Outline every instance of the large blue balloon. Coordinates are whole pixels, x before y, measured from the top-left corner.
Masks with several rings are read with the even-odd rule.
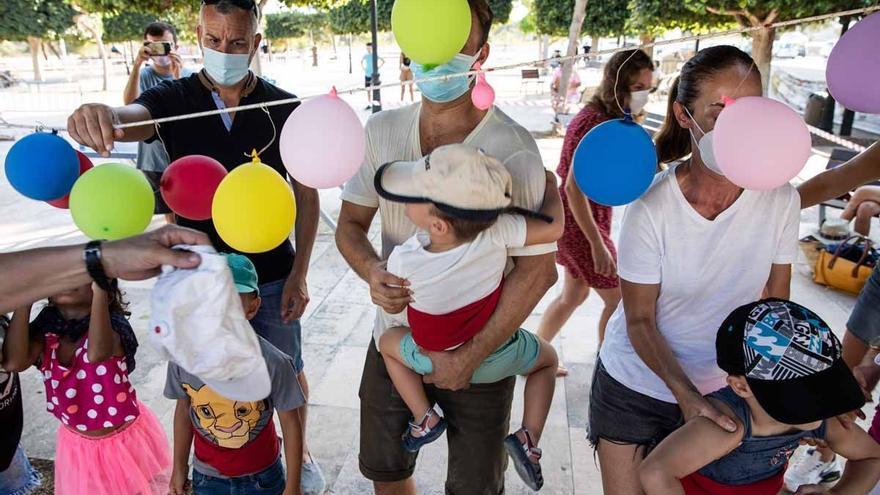
[[[576,182],[585,195],[597,203],[609,206],[625,205],[639,198],[650,186],[656,171],[657,163],[656,150],[650,136],[641,126],[630,120],[617,119],[605,122],[593,128],[580,142],[573,158],[573,171]]]
[[[7,178],[13,187],[24,196],[41,201],[48,201],[62,198],[69,194],[79,175],[79,161],[76,153],[70,144],[62,138],[54,134],[42,132],[37,132],[21,139],[13,145],[6,157],[5,170]]]

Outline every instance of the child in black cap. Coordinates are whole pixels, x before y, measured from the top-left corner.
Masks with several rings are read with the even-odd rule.
[[[729,416],[737,418],[738,429],[730,434],[708,419],[697,417],[669,436],[646,458],[640,469],[641,482],[646,494],[776,495],[783,488],[783,477],[788,460],[803,438],[826,442],[835,452],[848,459],[843,477],[834,488],[812,485],[799,487],[798,494],[823,493],[867,494],[880,478],[880,446],[859,427],[844,428],[834,417],[861,408],[865,401],[861,390],[841,357],[841,344],[824,321],[811,311],[795,303],[778,299],[767,299],[737,308],[720,326],[716,339],[717,363],[728,375],[728,386],[709,395],[708,399]]]

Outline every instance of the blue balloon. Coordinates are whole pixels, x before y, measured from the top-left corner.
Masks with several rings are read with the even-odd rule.
[[[627,204],[639,198],[651,186],[657,167],[657,153],[652,139],[642,127],[631,120],[615,119],[596,126],[581,140],[574,154],[572,168],[577,185],[586,196],[597,203],[609,206],[618,206]]]
[[[58,199],[68,195],[79,176],[79,162],[76,152],[68,142],[53,133],[37,132],[21,139],[13,145],[6,157],[5,166],[6,177],[14,188],[23,195],[29,198],[41,201],[48,201]]]

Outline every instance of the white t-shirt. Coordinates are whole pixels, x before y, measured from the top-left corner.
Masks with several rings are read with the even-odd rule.
[[[474,240],[447,251],[435,253],[424,249],[431,242],[427,232],[420,231],[400,246],[395,247],[388,259],[387,270],[391,273],[408,280],[413,294],[413,301],[410,305],[416,310],[433,315],[443,315],[457,310],[487,297],[497,289],[503,277],[508,255],[508,248],[522,248],[526,241],[526,220],[519,215],[502,215],[492,227],[481,233]],[[406,311],[396,315],[390,315],[396,326],[406,326]]]
[[[417,228],[405,215],[404,204],[390,202],[379,197],[374,186],[375,171],[383,164],[399,160],[414,161],[422,158],[419,128],[420,103],[399,109],[384,111],[372,116],[366,125],[367,149],[366,161],[357,174],[345,186],[341,197],[345,201],[362,206],[379,209],[382,235],[382,258],[387,259],[394,247],[402,244],[416,233]],[[510,173],[513,180],[513,205],[536,211],[541,209],[546,183],[545,170],[537,145],[529,132],[496,107],[492,107],[484,118],[464,141],[501,161]],[[556,244],[552,243],[508,250],[508,255],[516,257],[539,255],[555,252]],[[377,311],[377,319],[373,330],[376,341],[388,326],[380,317],[383,311]]]
[[[715,337],[719,326],[733,309],[761,298],[773,264],[792,264],[797,258],[800,209],[800,198],[796,190],[789,184],[770,191],[744,191],[734,204],[711,221],[700,215],[685,199],[675,175],[675,167],[660,173],[647,193],[627,208],[623,221],[618,247],[618,271],[621,279],[638,284],[661,284],[656,313],[657,327],[685,372],[703,395],[724,387],[726,376],[716,365]],[[673,403],[677,402],[665,384],[637,355],[628,337],[622,302],[609,321],[600,357],[609,374],[628,388],[656,399]]]

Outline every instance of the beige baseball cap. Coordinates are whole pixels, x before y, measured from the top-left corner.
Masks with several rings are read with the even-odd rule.
[[[517,213],[533,217],[542,215],[512,206],[512,177],[500,161],[486,154],[481,150],[465,144],[453,144],[440,147],[420,160],[391,162],[380,167],[375,176],[375,187],[379,195],[388,201],[404,203],[433,203],[437,208],[453,217],[471,220],[492,220],[502,213]]]

